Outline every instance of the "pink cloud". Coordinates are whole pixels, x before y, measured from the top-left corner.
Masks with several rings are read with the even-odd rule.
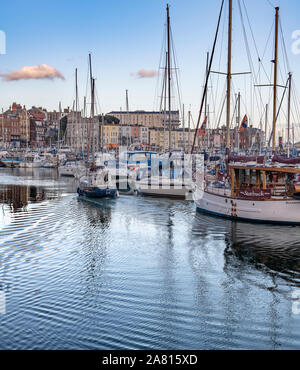
[[[158,75],[158,72],[154,70],[148,70],[142,69],[135,73],[130,74],[139,78],[152,78]]]
[[[16,71],[10,72],[12,73],[0,74],[0,75],[4,81],[14,81],[24,79],[52,79],[57,78],[64,79],[64,76],[57,70],[53,67],[49,66],[45,64],[40,64],[42,65],[32,66],[26,66]]]

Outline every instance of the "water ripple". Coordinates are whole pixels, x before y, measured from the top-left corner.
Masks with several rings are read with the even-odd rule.
[[[300,317],[292,313],[293,293],[300,285],[300,248],[298,227],[276,227],[233,222],[197,214],[192,203],[162,199],[122,196],[115,201],[100,200],[88,202],[78,199],[75,193],[76,181],[58,178],[56,171],[0,170],[0,290],[5,291],[7,304],[5,315],[0,316],[1,334],[0,349],[290,349],[298,349],[300,344]]]

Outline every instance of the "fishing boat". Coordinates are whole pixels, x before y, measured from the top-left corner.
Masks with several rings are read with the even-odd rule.
[[[198,211],[235,220],[269,223],[292,224],[300,224],[300,185],[299,181],[300,167],[300,160],[295,158],[286,159],[275,154],[275,150],[277,107],[277,96],[276,92],[277,84],[278,27],[279,23],[279,7],[275,8],[275,41],[273,114],[273,128],[272,132],[273,142],[273,157],[270,163],[265,156],[248,157],[244,156],[232,156],[230,152],[230,144],[229,131],[231,118],[230,113],[231,70],[231,42],[232,20],[232,0],[229,0],[228,64],[227,79],[227,117],[226,158],[226,171],[222,179],[197,181],[192,195]],[[213,56],[212,52],[209,70],[206,76],[206,90]],[[204,97],[203,95],[201,104],[200,115],[203,107]],[[223,3],[219,14],[222,14]],[[218,29],[220,18],[219,16]]]

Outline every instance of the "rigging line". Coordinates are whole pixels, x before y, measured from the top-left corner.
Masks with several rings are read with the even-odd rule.
[[[86,100],[86,104],[89,104],[87,103],[88,101],[88,89],[89,91],[88,87],[90,79],[89,72],[89,59],[87,59],[88,67],[87,72],[86,87],[85,94]],[[86,113],[87,116],[87,109],[85,113]]]
[[[172,51],[174,62],[175,74],[176,78],[177,92],[178,94],[179,104],[181,116],[183,115],[182,108],[182,104],[181,89],[180,76],[178,71],[177,70],[177,66],[176,59],[177,61],[176,55],[174,43],[172,29],[170,26],[171,44]]]
[[[275,5],[272,4],[270,0],[267,0],[267,1],[272,8],[275,8]]]
[[[260,69],[260,65],[266,74],[267,78],[269,78],[266,72],[263,64],[262,63],[263,58],[264,58],[264,54],[263,53],[263,57],[261,57],[260,57],[257,46],[254,36],[254,34],[251,25],[247,10],[246,6],[245,5],[244,0],[242,0],[243,2],[245,12],[248,23],[251,33],[255,48],[257,53],[259,63],[259,67]],[[273,25],[272,26],[271,31],[269,37],[272,33]],[[239,8],[240,6],[240,0],[239,1]],[[273,20],[273,24],[274,24],[275,20]],[[268,40],[267,43],[268,45]],[[269,40],[269,38],[267,39]]]
[[[240,0],[238,2],[240,15],[241,19],[242,26],[244,38],[249,65],[249,67],[253,75],[253,76],[250,77],[254,80],[254,83],[256,83],[256,78],[254,66],[251,56],[251,54],[248,40],[245,25],[244,18],[242,12],[240,1]],[[252,89],[250,88],[251,91],[250,94],[251,108],[252,106]],[[258,109],[259,109],[259,105],[257,100]]]
[[[287,68],[288,73],[289,72],[291,71],[290,67],[289,62],[287,51],[285,40],[283,32],[281,19],[281,17],[279,21],[280,27],[281,37],[282,41],[282,45],[283,53],[284,55]]]
[[[213,101],[214,107],[214,119],[213,121],[215,122],[214,126],[216,126],[217,122],[218,114],[216,106],[217,106],[217,102],[220,101],[219,108],[218,108],[220,112],[221,107],[221,101],[223,101],[223,97],[224,89],[220,92],[220,87],[219,89],[221,79],[221,75],[218,73],[216,77],[214,74],[210,74],[210,81],[209,81],[212,87],[211,90],[211,94],[213,94],[213,89],[215,92]],[[221,29],[222,28],[220,43],[220,51],[218,59],[217,70],[220,71],[221,69],[221,63],[223,50],[224,40],[226,21],[227,9],[227,7],[223,13],[224,13]],[[205,72],[204,74],[204,78],[203,79],[202,86],[204,89],[205,81]],[[212,86],[216,86],[215,88]]]
[[[236,118],[237,104],[237,99],[235,99],[235,103],[234,108],[232,115],[231,121],[230,124],[230,128],[232,128],[236,126],[234,125],[233,127],[233,123],[235,116]]]
[[[247,10],[245,5],[244,0],[242,0],[243,2],[244,7],[246,16],[250,30],[252,38],[255,48],[259,62],[261,60],[258,50],[256,42],[254,36],[253,32],[249,18]],[[239,0],[239,4],[240,2],[240,0]]]
[[[219,124],[220,123],[223,112],[223,108],[225,107],[222,105],[225,104],[223,103],[224,97],[225,96],[225,100],[226,100],[226,89],[227,89],[227,84],[226,81],[224,82],[224,87],[223,87],[223,90],[220,99],[222,98],[222,99],[220,103],[222,102],[223,104],[220,104],[219,109],[216,116],[217,119],[217,128]]]
[[[269,33],[269,34],[265,47],[262,58],[262,61],[264,60],[268,45],[270,41],[271,35],[272,37],[275,21],[274,19]],[[261,63],[263,69],[265,73],[266,77],[269,82],[270,83],[271,83],[271,79],[268,74],[263,64],[264,63]]]
[[[210,75],[211,88],[210,91],[209,101],[212,101],[212,105],[214,118],[215,118],[216,106],[216,101],[215,97],[213,93],[212,80]],[[211,125],[212,127],[215,126],[215,120],[211,120],[212,124]]]
[[[244,38],[244,40],[246,48],[247,58],[248,56],[249,67],[252,73],[250,78],[252,79],[254,84],[257,84],[254,66],[251,56],[251,53],[248,40],[246,31],[245,26],[245,24],[243,16],[241,7],[240,0],[238,2],[240,15],[241,19],[242,26]],[[260,110],[260,107],[256,93],[255,89],[254,91],[254,94],[257,106],[257,109]],[[253,105],[252,102],[252,93],[250,96],[251,103],[251,107]],[[262,100],[261,93],[260,91],[260,97],[262,102]]]
[[[194,137],[193,144],[191,151],[191,154],[193,154],[193,152],[196,140],[196,134],[200,123],[201,115],[205,99],[205,96],[208,83],[214,54],[218,36],[220,23],[223,10],[224,2],[224,0],[222,0],[221,8],[220,11],[218,19],[217,28],[214,40],[213,47],[210,58],[209,66],[207,74],[205,86],[205,90],[203,94],[198,118],[196,129]]]
[[[190,116],[193,127],[195,130],[195,123],[191,112],[190,115]]]
[[[299,101],[296,87],[292,83],[292,92],[295,92],[293,93],[292,94],[292,99],[294,106],[297,118],[297,119],[298,120],[294,119],[294,122],[300,122],[300,118],[299,105]],[[294,113],[292,110],[292,114],[294,115]]]
[[[241,96],[241,103],[244,109],[244,111],[247,116],[250,122],[251,116],[251,114],[250,116],[249,111],[247,107],[246,100],[245,101],[242,95]]]
[[[162,61],[166,59],[163,56],[164,53],[165,55],[166,47],[166,40],[167,26],[165,23],[163,30],[163,35],[161,48],[159,61],[158,68],[158,74],[156,84],[155,92],[154,96],[153,107],[157,106],[156,103],[156,101],[158,93],[158,86],[160,82],[161,74]],[[165,70],[163,73],[164,76],[165,72]]]
[[[288,80],[287,78],[286,87],[283,92],[279,107],[276,115],[275,121],[276,123],[279,116],[281,109],[281,108],[285,95],[288,85],[289,79]],[[272,129],[271,133],[268,143],[268,145],[269,147],[272,139],[273,134],[273,130]]]
[[[99,108],[99,113],[100,115],[102,111],[99,97],[97,88],[95,88],[95,99],[96,97],[95,102],[96,111],[97,113],[97,108]]]
[[[163,70],[162,78],[161,89],[161,95],[159,111],[161,111],[163,110],[162,106],[163,106],[164,99],[166,99],[166,94],[165,92],[167,80],[167,53],[164,49],[165,57],[165,62]],[[165,106],[164,108],[164,113],[165,111]]]
[[[297,113],[297,116],[298,120],[296,121],[300,122],[299,101],[299,96],[296,88],[293,83],[292,86],[292,91],[294,91],[294,94],[292,94],[294,103],[296,109],[295,109]]]
[[[227,98],[226,93],[225,95],[221,109],[220,116],[219,114],[219,119],[217,125],[216,129],[217,128],[218,129],[221,122],[221,117],[222,119],[223,112]]]
[[[224,40],[226,20],[227,11],[227,7],[223,18],[222,35],[220,42],[221,48],[220,47],[220,52],[218,64],[218,71],[220,71],[221,67],[221,62],[223,51]],[[221,74],[217,74],[216,93],[216,101],[222,99],[222,93],[220,97],[219,91],[220,75]],[[211,76],[212,80],[214,76]]]

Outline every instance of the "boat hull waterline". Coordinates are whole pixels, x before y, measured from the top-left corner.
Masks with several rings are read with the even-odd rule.
[[[115,198],[118,196],[118,192],[117,189],[108,188],[102,189],[104,188],[93,187],[85,189],[80,189],[78,186],[77,192],[79,196],[84,196],[90,198]]]
[[[234,220],[263,223],[269,223],[295,225],[300,225],[300,200],[290,199],[255,200],[248,200],[233,198],[229,196],[214,194],[204,191],[199,190],[194,192],[193,196],[197,211],[210,214],[216,216]]]

